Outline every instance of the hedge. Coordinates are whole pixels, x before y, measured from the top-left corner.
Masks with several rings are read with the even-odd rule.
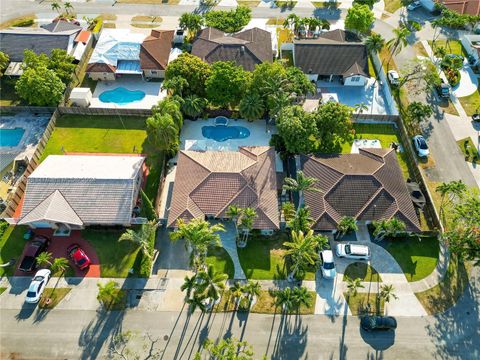
[[[142,277],[146,277],[148,278],[150,276],[153,264],[153,256],[155,243],[156,235],[156,231],[154,231],[151,236],[149,240],[149,252],[151,255],[151,257],[147,257],[142,254],[144,253],[139,253],[141,257],[139,275]]]

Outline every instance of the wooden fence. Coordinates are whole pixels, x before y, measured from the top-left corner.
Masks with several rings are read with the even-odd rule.
[[[149,109],[136,109],[102,108],[93,108],[73,107],[59,106],[58,111],[60,115],[87,115],[91,116],[100,115],[125,116],[138,116],[147,117],[152,115],[152,111]]]

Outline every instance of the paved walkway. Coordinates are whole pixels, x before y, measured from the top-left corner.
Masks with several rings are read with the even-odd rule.
[[[222,222],[225,228],[225,232],[220,232],[221,241],[224,248],[230,256],[233,262],[234,266],[234,279],[239,280],[245,280],[246,278],[245,274],[239,260],[237,249],[236,240],[236,233],[234,225],[230,220],[226,222]]]

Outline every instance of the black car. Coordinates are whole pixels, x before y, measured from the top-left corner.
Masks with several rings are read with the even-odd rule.
[[[36,257],[42,252],[46,251],[50,243],[50,239],[44,236],[36,235],[32,241],[27,245],[27,249],[25,250],[24,257],[18,269],[25,272],[29,272],[35,270],[37,265]]]
[[[367,331],[384,330],[395,330],[397,326],[397,323],[395,318],[388,316],[366,316],[361,319],[361,328]]]
[[[480,122],[480,113],[476,113],[478,114],[473,114],[472,116],[472,120],[476,122]]]

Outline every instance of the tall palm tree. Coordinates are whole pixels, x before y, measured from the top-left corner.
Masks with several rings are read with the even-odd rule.
[[[385,45],[385,39],[379,34],[372,34],[365,39],[365,44],[367,48],[370,52],[377,53],[381,51]]]
[[[104,284],[100,282],[97,283],[98,290],[97,299],[104,307],[108,308],[114,303],[118,301],[123,295],[118,289],[118,283],[112,280],[111,280]]]
[[[275,305],[281,307],[283,313],[287,313],[292,311],[293,310],[295,306],[295,302],[293,294],[292,289],[288,287],[284,289],[276,291],[275,294]]]
[[[52,261],[52,253],[50,252],[48,252],[44,251],[46,252],[41,252],[36,258],[37,264],[40,266],[51,266],[52,264],[51,259]]]
[[[187,300],[190,299],[196,287],[197,283],[197,279],[195,275],[191,276],[192,277],[186,276],[184,278],[184,282],[181,287],[181,292],[186,291],[186,293],[185,297]]]
[[[67,14],[71,13],[69,11],[69,10],[73,10],[73,7],[71,3],[69,2],[65,2],[64,4],[64,8]]]
[[[240,227],[242,230],[243,237],[239,243],[239,247],[245,247],[247,244],[248,238],[253,227],[254,221],[254,220],[257,216],[256,210],[253,208],[248,207],[244,209],[240,218]]]
[[[242,99],[239,104],[240,115],[247,120],[251,121],[254,120],[261,119],[265,113],[265,108],[263,102],[261,98],[258,94],[254,93],[247,93]]]
[[[244,210],[236,205],[230,205],[227,210],[226,215],[230,218],[233,223],[235,227],[236,235],[237,240],[238,238],[238,221],[242,215],[243,211]]]
[[[186,302],[189,306],[189,313],[192,314],[197,308],[201,310],[202,313],[206,311],[206,306],[204,302],[205,298],[199,295],[195,294],[194,296],[186,300]]]
[[[304,192],[308,191],[315,192],[320,192],[322,191],[314,186],[318,180],[312,177],[307,177],[309,176],[304,175],[303,171],[299,170],[296,175],[296,179],[288,177],[284,179],[283,189],[289,191],[298,192],[299,198],[299,203],[297,209],[297,214],[300,209],[304,204]]]
[[[61,8],[61,7],[58,2],[53,2],[51,5],[51,9],[58,12],[59,13],[61,12],[59,11]]]
[[[292,13],[288,15],[283,24],[284,29],[285,28],[289,28],[290,29],[294,32],[295,36],[297,36],[300,24],[300,20],[301,20],[296,14]]]
[[[206,105],[206,100],[194,94],[185,97],[182,105],[181,109],[185,115],[194,119],[198,118],[203,112],[204,109]]]
[[[127,229],[120,237],[118,241],[128,241],[134,243],[136,248],[140,248],[143,255],[148,258],[153,258],[152,240],[152,236],[154,240],[156,230],[158,226],[154,220],[149,222],[141,225],[140,229],[137,232],[131,229]]]
[[[356,114],[356,119],[358,119],[359,115],[368,110],[370,108],[363,102],[361,102],[354,105],[354,110]]]
[[[310,228],[313,223],[313,219],[310,215],[310,211],[308,207],[302,207],[298,212],[294,214],[294,216],[287,224],[290,229],[294,231],[300,231],[307,232]]]
[[[178,150],[179,142],[179,133],[178,128],[170,114],[161,114],[157,113],[147,118],[146,122],[147,128],[147,135],[150,142],[155,148],[168,154],[172,155]]]
[[[65,257],[61,257],[59,258],[55,258],[53,261],[51,268],[52,269],[52,273],[60,272],[63,274],[70,266],[68,259],[64,258]]]
[[[176,126],[179,134],[183,125],[183,116],[181,110],[181,104],[182,98],[176,96],[172,96],[159,101],[157,104],[152,107],[152,114],[157,114],[165,115],[167,114],[171,116]]]
[[[199,14],[189,13],[183,13],[179,19],[179,27],[184,30],[188,31],[188,36],[190,39],[194,38],[201,29],[204,24],[204,20],[205,21],[203,16]]]
[[[407,40],[408,36],[412,33],[406,28],[404,27],[400,27],[392,30],[395,36],[391,40],[387,41],[386,45],[390,52],[390,56],[388,61],[387,64],[387,69],[390,62],[393,57],[393,55],[397,55],[408,43]]]
[[[287,202],[282,204],[282,210],[285,221],[288,223],[294,218],[295,214],[296,213],[294,204],[291,202]]]
[[[288,281],[293,281],[298,271],[304,269],[308,265],[314,265],[317,263],[319,256],[317,251],[318,247],[318,241],[314,235],[313,230],[309,230],[306,235],[301,231],[297,232],[293,231],[291,233],[292,241],[286,242],[283,244],[287,249],[284,255],[290,257],[292,261],[292,270],[288,277]]]
[[[178,76],[176,76],[169,79],[165,79],[162,84],[162,89],[167,91],[168,94],[172,96],[175,95],[182,96],[183,92],[183,91],[187,86],[188,88],[188,82],[185,78]]]
[[[356,220],[352,217],[347,216],[343,216],[337,225],[337,239],[340,239],[347,234],[351,232],[359,230],[356,224]]]
[[[199,272],[197,276],[199,280],[198,289],[199,293],[200,293],[210,300],[212,305],[219,299],[220,299],[221,293],[225,288],[225,282],[228,278],[228,275],[223,273],[217,272],[213,266],[214,265],[209,265],[206,271]]]
[[[212,225],[208,222],[202,219],[193,219],[187,223],[180,218],[177,223],[178,229],[175,231],[170,233],[170,238],[172,241],[176,241],[180,239],[185,239],[187,246],[192,247],[192,259],[202,260],[202,264],[205,257],[209,246],[216,246],[220,245],[220,235],[216,232],[225,231],[224,226],[220,223]],[[198,271],[198,266],[194,268]]]
[[[293,292],[293,302],[299,311],[301,306],[309,307],[311,305],[312,299],[312,295],[308,290],[306,287],[294,287]]]
[[[406,231],[406,226],[404,222],[396,218],[392,218],[388,220],[384,219],[376,221],[372,223],[375,229],[373,233],[374,237],[376,241],[380,241],[387,237],[392,236],[396,236],[400,232]]]
[[[389,284],[390,285],[387,284],[383,285],[382,285],[380,289],[380,297],[384,299],[385,302],[389,303],[391,299],[391,298],[396,299],[398,299],[398,296],[394,293],[395,289],[393,285]]]
[[[239,303],[241,298],[244,295],[245,289],[246,288],[237,281],[235,281],[233,286],[231,287],[230,288],[230,293],[233,298],[235,303],[235,307],[237,307]]]
[[[467,190],[467,186],[461,180],[457,180],[459,181],[444,182],[437,186],[435,190],[437,192],[441,195],[441,199],[440,210],[443,214],[444,209],[446,205],[451,204],[457,199],[461,199]]]
[[[364,287],[360,278],[350,279],[352,278],[348,277],[346,278],[347,286],[347,295],[350,296],[356,296],[359,288],[364,288]]]
[[[261,294],[261,286],[259,282],[255,281],[249,280],[247,284],[245,285],[244,289],[250,303],[253,299],[255,297],[259,297]]]

